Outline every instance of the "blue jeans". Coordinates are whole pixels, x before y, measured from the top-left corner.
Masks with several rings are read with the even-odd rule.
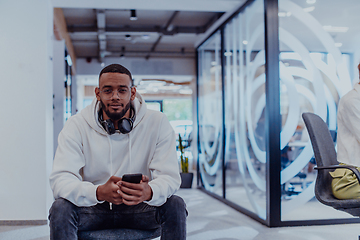
[[[50,222],[50,239],[55,240],[67,240],[78,239],[77,235],[78,231],[84,231],[121,228],[150,229],[155,229],[161,227],[161,240],[169,240],[186,239],[186,222],[187,212],[185,203],[181,197],[173,195],[162,206],[156,207],[143,203],[133,206],[128,206],[124,204],[116,205],[112,205],[112,211],[108,202],[89,207],[78,207],[67,200],[62,198],[55,200],[50,210],[49,218]]]

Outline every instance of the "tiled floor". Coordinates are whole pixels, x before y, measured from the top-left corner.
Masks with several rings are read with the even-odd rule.
[[[360,224],[352,224],[325,226],[282,227],[280,228],[269,228],[246,216],[233,209],[204,193],[196,189],[180,189],[178,195],[182,196],[186,202],[189,212],[187,228],[187,240],[231,240],[235,239],[246,240],[323,240],[357,240],[360,233]],[[48,226],[0,226],[0,240],[49,240],[49,230]]]

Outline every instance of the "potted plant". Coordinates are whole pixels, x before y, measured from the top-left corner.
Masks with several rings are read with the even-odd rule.
[[[183,147],[181,135],[179,133],[179,143],[180,159],[180,163],[181,171],[180,176],[181,174],[181,184],[180,188],[191,188],[192,186],[193,177],[193,173],[189,173],[189,168],[188,157],[185,157],[184,154],[184,147]]]

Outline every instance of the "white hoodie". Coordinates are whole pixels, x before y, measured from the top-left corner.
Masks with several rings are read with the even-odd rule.
[[[175,144],[176,136],[169,122],[163,113],[147,109],[141,95],[137,93],[135,99],[132,103],[136,113],[133,129],[130,133],[124,134],[117,132],[110,136],[100,124],[98,120],[99,103],[95,98],[92,103],[79,113],[68,119],[58,138],[58,147],[55,155],[52,172],[50,176],[50,183],[55,199],[64,198],[78,206],[92,206],[102,202],[97,200],[96,193],[97,187],[107,182],[112,175],[120,177],[127,173],[141,173],[150,177],[149,184],[153,193],[152,199],[146,203],[155,206],[160,206],[180,187],[180,177]]]

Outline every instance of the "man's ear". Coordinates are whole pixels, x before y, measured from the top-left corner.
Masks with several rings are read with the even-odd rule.
[[[100,90],[97,86],[95,89],[95,94],[98,101],[102,100],[101,99],[100,96]]]
[[[131,100],[134,100],[136,95],[136,89],[137,88],[133,87],[131,89]]]

